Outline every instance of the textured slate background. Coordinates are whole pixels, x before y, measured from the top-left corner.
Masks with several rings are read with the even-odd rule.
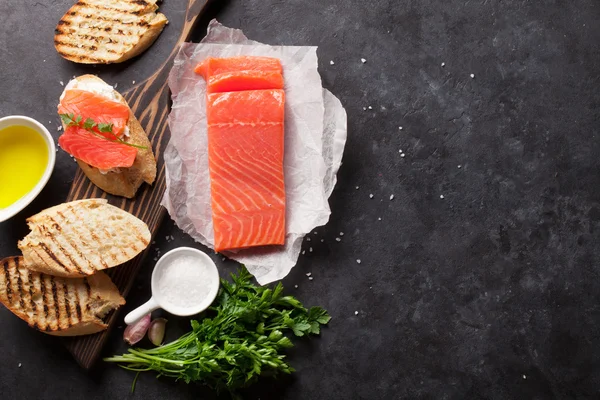
[[[349,114],[349,137],[338,186],[331,199],[333,218],[306,246],[307,253],[283,284],[306,303],[324,305],[334,318],[320,339],[300,343],[289,355],[298,372],[277,382],[267,381],[245,393],[249,399],[545,399],[598,398],[600,394],[600,298],[599,265],[600,194],[599,147],[600,97],[600,3],[595,0],[362,1],[244,0],[215,2],[195,36],[199,41],[209,18],[215,16],[226,25],[243,29],[250,38],[273,44],[318,45],[323,84],[340,97]],[[70,1],[3,0],[0,4],[0,115],[26,114],[46,123],[58,138],[55,104],[65,82],[73,75],[91,71],[124,89],[147,76],[160,64],[175,42],[182,21],[184,0],[165,0],[162,9],[172,21],[155,45],[141,57],[122,65],[86,68],[61,60],[53,50],[53,27],[70,5]],[[80,369],[56,340],[33,331],[6,310],[0,308],[0,394],[5,399],[175,399],[212,398],[204,389],[141,375],[135,394],[129,394],[132,374],[101,362],[90,374]],[[76,168],[69,156],[59,151],[56,171],[41,197],[13,220],[0,224],[0,257],[16,254],[16,241],[26,233],[25,217],[64,199]],[[156,246],[162,253],[179,245],[194,244],[168,221],[158,235]],[[123,310],[128,311],[147,297],[151,264],[147,265]],[[105,356],[124,351],[118,329],[106,347]],[[169,339],[186,330],[187,321],[170,319]],[[217,261],[222,273],[233,270],[234,264]],[[340,243],[333,239],[345,232]]]

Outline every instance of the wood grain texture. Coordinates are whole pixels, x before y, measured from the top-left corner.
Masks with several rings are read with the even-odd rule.
[[[147,79],[123,94],[128,103],[148,135],[157,159],[157,176],[153,186],[143,184],[134,199],[127,199],[107,194],[88,180],[81,170],[77,172],[66,200],[70,201],[89,198],[107,198],[109,203],[129,212],[146,222],[154,237],[166,212],[160,204],[166,187],[163,152],[170,136],[167,122],[169,111],[170,94],[167,81],[170,69],[181,44],[188,40],[198,18],[210,0],[189,0],[183,28],[175,47],[161,67]],[[86,369],[90,368],[98,358],[110,332],[118,321],[119,311],[110,314],[107,321],[109,327],[106,331],[92,335],[65,339],[66,346],[79,364]],[[145,258],[150,250],[149,246],[144,252],[132,260],[120,266],[107,271],[123,296],[126,297]]]

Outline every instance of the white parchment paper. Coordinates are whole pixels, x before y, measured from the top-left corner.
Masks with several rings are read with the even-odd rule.
[[[266,56],[279,58],[283,64],[286,94],[284,151],[284,170],[286,190],[286,244],[282,246],[267,246],[223,253],[244,264],[262,285],[284,278],[297,262],[303,237],[316,227],[327,223],[330,213],[328,199],[335,185],[337,172],[340,166],[347,134],[345,110],[337,98],[322,87],[317,68],[316,47],[271,46],[248,40],[240,30],[230,29],[212,20],[206,37],[200,44],[186,43],[181,48],[168,78],[173,101],[169,122],[171,138],[164,152],[167,188],[162,203],[180,228],[202,244],[214,249],[208,158],[206,111],[206,85],[204,79],[193,72],[194,65],[208,57],[224,57],[240,55]]]

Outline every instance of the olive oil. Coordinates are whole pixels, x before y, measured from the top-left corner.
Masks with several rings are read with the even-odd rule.
[[[5,208],[16,202],[33,189],[42,177],[48,163],[48,147],[42,135],[35,130],[26,126],[14,125],[0,130],[0,209]]]

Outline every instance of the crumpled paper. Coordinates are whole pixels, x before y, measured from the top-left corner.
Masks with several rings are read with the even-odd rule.
[[[279,58],[283,64],[286,96],[284,170],[286,190],[286,244],[282,246],[265,246],[222,253],[245,265],[261,285],[284,278],[298,261],[303,237],[317,227],[327,223],[330,213],[328,201],[336,182],[336,175],[341,163],[347,132],[345,110],[335,96],[323,88],[317,69],[316,47],[270,46],[247,39],[241,30],[227,28],[214,20],[210,23],[207,35],[200,44],[186,43],[180,49],[169,76],[169,82],[173,103],[169,119],[171,138],[164,152],[166,172],[166,190],[162,203],[178,226],[201,244],[214,248],[208,161],[206,109],[206,84],[202,77],[193,72],[194,65],[208,57],[225,57],[239,55],[269,56]]]

